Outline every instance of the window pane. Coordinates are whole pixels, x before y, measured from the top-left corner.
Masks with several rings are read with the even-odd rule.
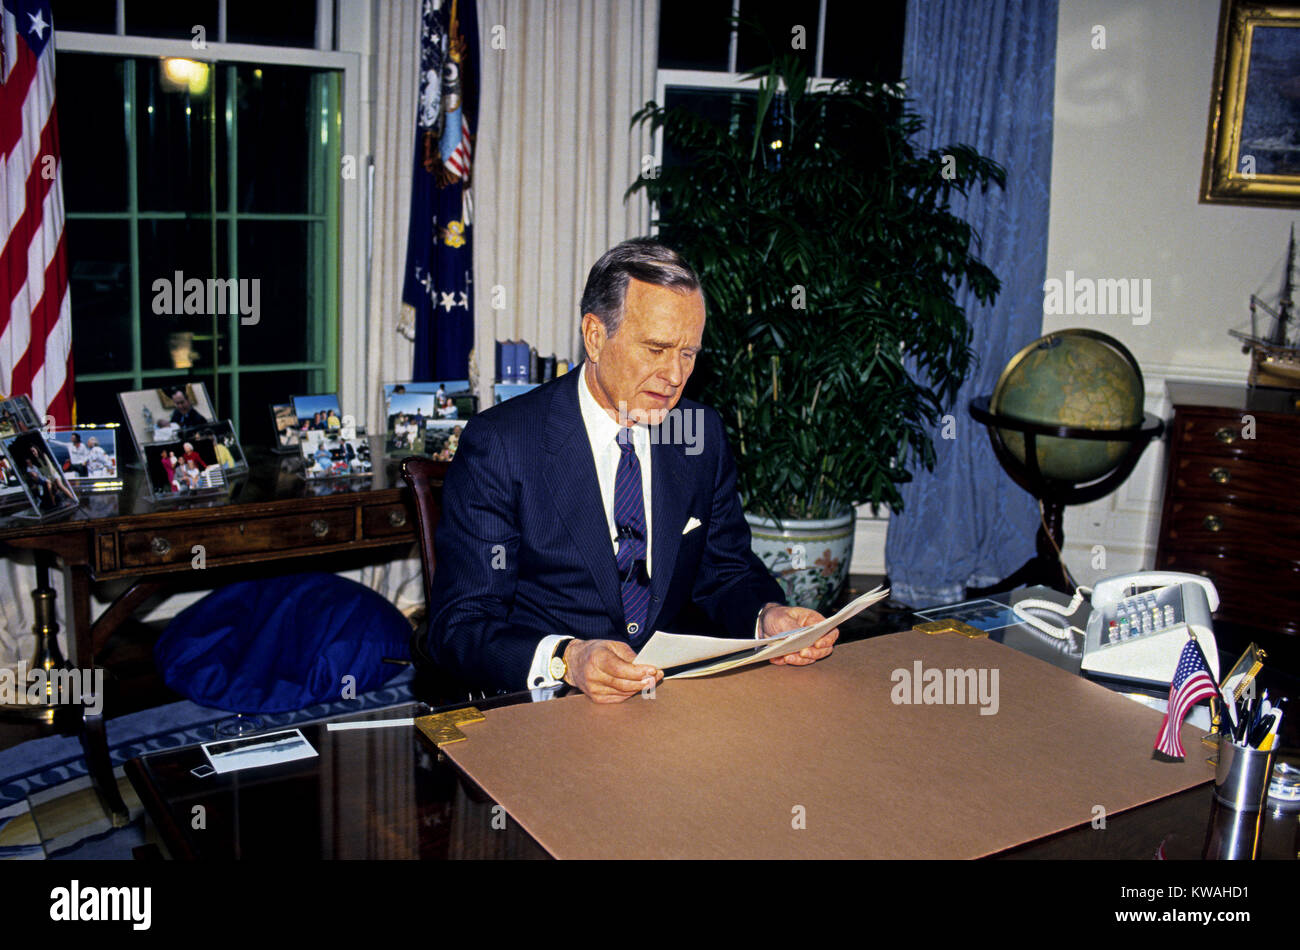
[[[73,323],[74,370],[78,375],[127,370],[131,368],[131,327],[128,225],[126,221],[84,220],[69,218],[65,225],[68,258],[71,312]]]
[[[60,145],[66,207],[78,211],[125,211],[127,207],[127,176],[124,113],[124,62],[111,57],[87,54],[59,53],[56,74]]]
[[[305,371],[286,372],[282,371],[258,372],[246,370],[238,375],[239,396],[238,400],[240,424],[237,430],[241,443],[246,447],[252,445],[271,447],[275,445],[269,405],[289,402],[290,397],[317,391],[310,378],[316,375]],[[223,374],[223,396],[228,402],[231,389],[230,374]],[[219,411],[230,412],[226,407]]]
[[[116,3],[112,0],[52,0],[53,25],[56,31],[69,31],[111,33],[116,32]],[[58,69],[62,68],[63,57],[60,53]]]
[[[826,41],[823,56],[823,75],[834,78],[854,78],[893,82],[901,78],[903,41],[906,16],[906,0],[879,0],[869,5],[853,0],[827,0]]]
[[[729,56],[731,0],[662,0],[660,12],[659,51],[658,67],[664,69],[676,69],[727,70]]]
[[[232,42],[315,48],[316,0],[275,0],[274,4],[262,0],[227,0],[227,41]]]
[[[78,424],[105,423],[123,423],[123,418],[117,393],[135,389],[129,380],[115,381],[77,382],[75,388],[77,418]],[[134,458],[134,449],[125,447],[131,444],[131,435],[125,429],[120,432],[118,466]]]
[[[668,86],[665,91],[665,106],[669,109],[681,107],[706,119],[711,123],[729,128],[732,135],[744,142],[749,142],[753,134],[754,115],[757,105],[757,92],[748,90],[738,91],[726,91],[714,88],[677,86]],[[690,156],[670,143],[665,142],[663,160],[664,167],[671,167],[690,164]]]
[[[238,247],[240,278],[258,279],[258,322],[238,326],[240,364],[302,362],[321,359],[320,326],[325,310],[320,267],[324,266],[330,254],[318,244],[324,225],[305,222],[241,221],[238,226]]]
[[[819,13],[819,0],[740,0],[740,14],[741,20],[755,21],[759,27],[758,32],[742,23],[738,39],[737,70],[744,72],[770,62],[774,55],[783,55],[792,52],[799,56],[810,76],[814,73]]]
[[[210,212],[212,198],[209,180],[211,164],[212,106],[215,86],[212,67],[185,59],[163,61],[141,58],[136,61],[136,119],[139,203],[143,211],[175,211]]]
[[[228,296],[220,298],[216,284],[210,301],[208,278],[229,278],[226,249],[227,225],[219,222],[214,240],[209,221],[197,218],[185,220],[145,220],[139,226],[141,323],[140,332],[142,363],[144,370],[175,369],[184,373],[211,373],[214,363],[213,341],[215,332],[222,339],[227,331],[227,322],[217,311],[228,308]],[[217,252],[214,275],[213,249]],[[201,310],[190,314],[185,310]]]
[[[334,79],[330,73],[306,68],[242,65],[222,68],[234,72],[237,92],[238,192],[237,209],[241,212],[270,213],[300,213],[323,210],[310,207],[310,198],[319,180],[320,169],[312,165],[321,161],[322,150],[338,132],[330,118],[337,115],[337,99],[330,95]],[[325,179],[332,183],[339,180],[337,169],[331,168]],[[227,199],[222,188],[222,208]]]
[[[125,13],[126,34],[133,35],[188,39],[192,41],[201,37],[204,43],[217,41],[218,6],[217,0],[187,0],[183,3],[178,3],[174,0],[126,0]],[[195,27],[202,27],[202,33],[196,31]]]

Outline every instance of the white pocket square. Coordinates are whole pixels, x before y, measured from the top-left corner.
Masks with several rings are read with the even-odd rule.
[[[690,532],[702,524],[700,520],[694,517],[690,517],[687,522],[682,534],[684,535]]]

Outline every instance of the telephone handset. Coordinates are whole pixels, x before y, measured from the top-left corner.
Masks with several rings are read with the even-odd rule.
[[[1190,630],[1195,636],[1217,683],[1219,673],[1217,649],[1213,635],[1211,615],[1219,606],[1218,592],[1208,578],[1179,572],[1140,572],[1103,579],[1090,591],[1092,607],[1086,629],[1052,627],[1022,608],[1047,610],[1068,616],[1077,610],[1087,589],[1080,587],[1068,608],[1047,601],[1023,600],[1015,605],[1016,616],[1037,629],[1065,640],[1072,631],[1084,635],[1082,670],[1117,679],[1168,686]]]

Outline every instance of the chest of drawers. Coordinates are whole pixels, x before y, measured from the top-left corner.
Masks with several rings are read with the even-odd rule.
[[[1258,630],[1261,646],[1281,635],[1300,636],[1300,407],[1300,393],[1220,385],[1169,384],[1173,412],[1163,507],[1155,568],[1207,575],[1214,583],[1222,600],[1215,619]]]

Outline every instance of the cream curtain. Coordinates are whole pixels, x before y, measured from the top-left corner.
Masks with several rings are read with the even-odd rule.
[[[371,240],[372,249],[369,271],[365,400],[368,432],[383,433],[386,423],[381,396],[382,383],[409,379],[413,360],[413,342],[397,332],[406,253],[419,64],[420,0],[388,0],[377,5],[372,106],[373,180]]]
[[[383,433],[387,427],[381,389],[383,383],[409,379],[413,363],[413,342],[398,331],[404,275],[418,88],[420,32],[420,0],[386,0],[377,4],[371,109],[373,154],[373,180],[368,301],[365,397],[367,426],[370,433]],[[405,611],[424,603],[420,561],[416,555],[362,568],[360,580]]]
[[[476,341],[482,407],[490,406],[495,339],[527,340],[541,354],[573,359],[580,355],[578,305],[588,269],[602,252],[623,239],[649,233],[649,210],[640,195],[625,204],[623,194],[641,170],[643,156],[654,152],[650,134],[628,128],[632,114],[654,96],[659,0],[479,0],[482,57],[480,119],[474,171],[476,219],[474,232]]]
[[[476,352],[481,407],[492,405],[493,340],[525,339],[541,353],[574,359],[579,353],[578,304],[588,268],[609,246],[649,231],[649,210],[641,197],[625,203],[622,196],[654,149],[649,133],[629,129],[631,115],[654,95],[659,0],[479,0],[481,91],[473,170]],[[397,0],[381,6],[376,50],[374,227],[369,316],[369,424],[373,433],[385,426],[378,388],[383,381],[408,378],[412,362],[411,344],[396,332],[405,259],[418,60],[419,6],[412,0]],[[408,558],[365,570],[362,580],[404,610],[424,601],[419,560]]]

